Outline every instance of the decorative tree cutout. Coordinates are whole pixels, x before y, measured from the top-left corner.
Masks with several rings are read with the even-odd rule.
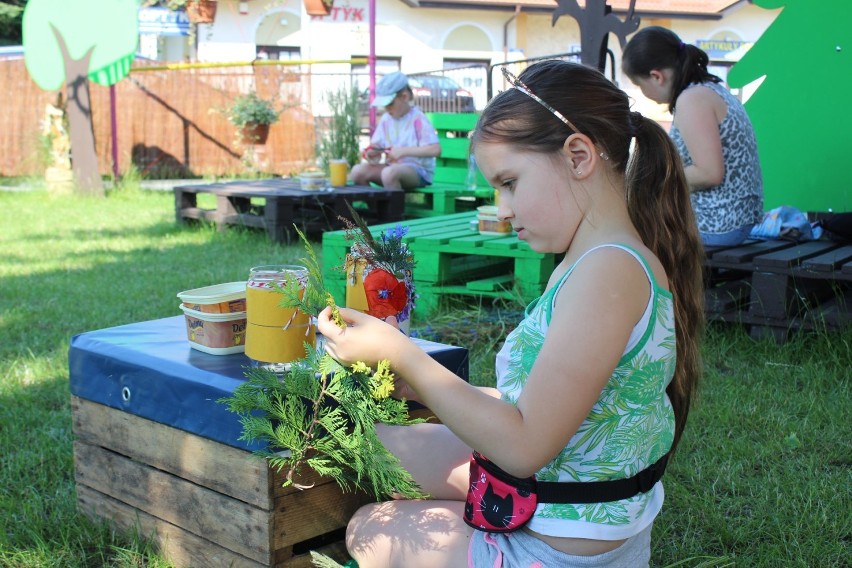
[[[64,82],[67,88],[67,108],[71,140],[71,156],[77,190],[84,194],[103,195],[103,186],[100,178],[93,129],[89,79],[101,85],[112,85],[128,74],[136,51],[138,32],[136,0],[29,0],[25,10],[23,20],[23,38],[26,66],[33,80],[43,89],[53,91],[60,89]]]
[[[623,22],[613,13],[606,0],[586,0],[584,9],[580,7],[577,0],[557,0],[557,7],[552,14],[552,26],[563,15],[568,15],[572,17],[578,22],[581,36],[581,63],[596,68],[603,72],[605,68],[608,33],[613,33],[617,36],[622,49],[626,43],[626,37],[638,29],[641,20],[634,13],[636,0],[631,0],[626,18]]]
[[[848,108],[849,94],[852,90],[852,2],[845,0],[754,0],[754,4],[765,9],[783,9],[754,45],[729,72],[727,81],[731,87],[742,87],[762,77],[766,78],[745,104],[756,133],[764,182],[766,210],[782,205],[790,205],[805,211],[852,211],[852,184],[846,164],[851,150],[852,115]]]

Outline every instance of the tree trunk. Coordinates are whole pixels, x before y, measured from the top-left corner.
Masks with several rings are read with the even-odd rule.
[[[88,76],[88,67],[93,47],[85,53],[82,58],[75,60],[70,57],[66,44],[59,31],[52,26],[64,57],[67,93],[67,113],[70,131],[72,168],[74,173],[76,192],[82,195],[101,197],[105,195],[102,181],[100,176],[95,144]]]

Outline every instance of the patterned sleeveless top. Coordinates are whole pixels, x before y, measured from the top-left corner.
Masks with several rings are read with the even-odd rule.
[[[630,477],[657,461],[669,450],[673,441],[675,425],[673,410],[665,391],[673,376],[675,367],[675,331],[672,293],[657,285],[650,267],[638,252],[628,246],[609,244],[629,253],[643,266],[651,284],[651,295],[643,317],[634,328],[623,355],[595,405],[567,446],[535,476],[541,481],[598,481]],[[539,504],[528,528],[545,535],[610,540],[624,539],[638,533],[650,524],[661,509],[664,495],[662,483],[658,482],[651,491],[620,501],[591,504]],[[496,360],[497,386],[503,400],[516,404],[547,334],[557,293],[584,257],[601,246],[587,252],[573,264],[559,282],[527,307],[524,319],[509,335]]]
[[[719,127],[723,156],[724,172],[722,184],[714,187],[690,193],[699,231],[714,234],[729,232],[748,224],[760,222],[763,215],[763,182],[754,130],[744,107],[724,86],[718,83],[707,82],[690,85],[687,89],[699,86],[710,88],[723,99],[727,107],[727,112]],[[676,146],[685,167],[694,163],[679,130],[673,124],[669,134]]]

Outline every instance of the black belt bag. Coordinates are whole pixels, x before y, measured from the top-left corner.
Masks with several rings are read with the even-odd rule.
[[[608,502],[622,500],[650,491],[662,477],[669,457],[668,452],[656,462],[630,478],[593,482],[549,482],[537,481],[534,476],[526,478],[518,478],[507,473],[474,450],[470,462],[470,481],[463,518],[468,525],[476,529],[491,532],[512,532],[524,526],[532,517],[538,503],[581,504]]]

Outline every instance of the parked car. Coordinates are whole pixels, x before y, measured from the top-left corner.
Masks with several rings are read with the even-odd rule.
[[[454,79],[440,75],[411,75],[408,81],[414,95],[415,104],[424,112],[467,113],[471,113],[476,111],[472,92],[462,88]],[[359,116],[362,129],[369,129],[369,88],[362,91],[359,97]],[[381,113],[384,109],[377,109],[377,113]]]

